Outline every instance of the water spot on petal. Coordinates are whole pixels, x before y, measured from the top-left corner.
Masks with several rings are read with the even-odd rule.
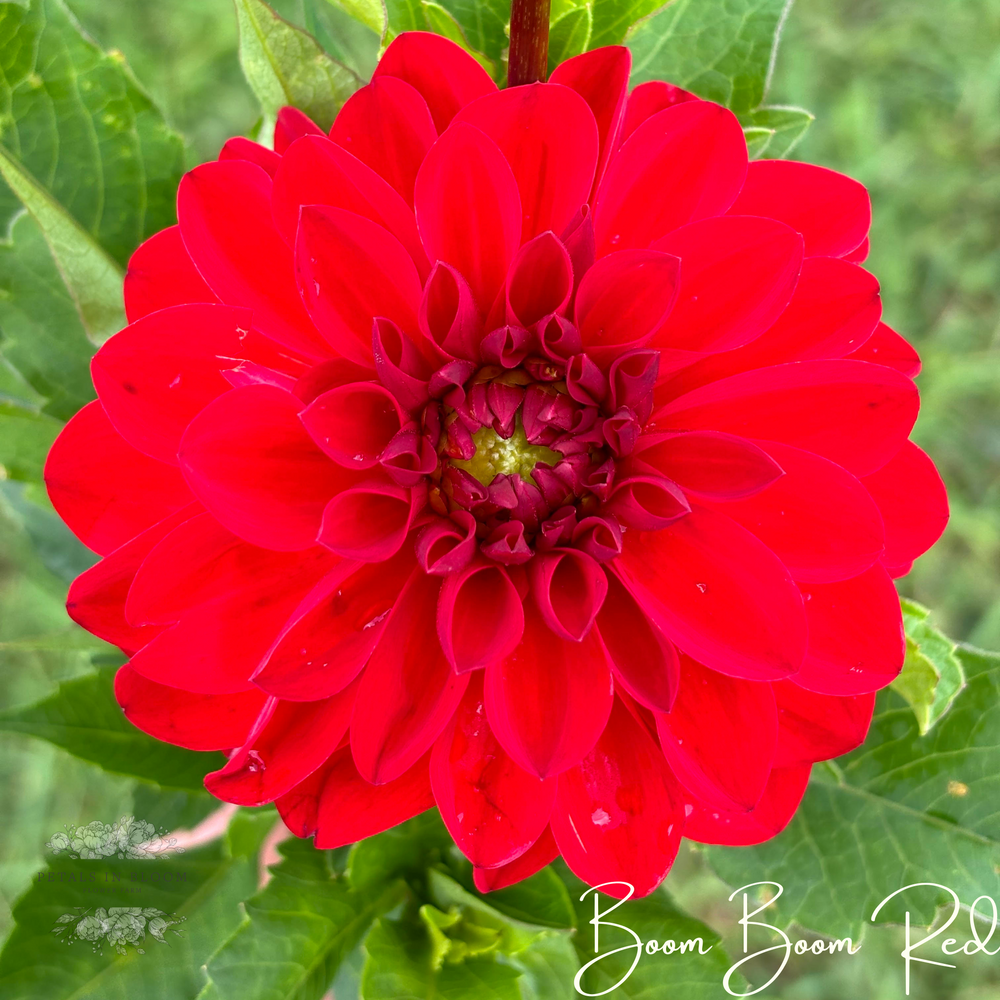
[[[611,817],[604,809],[599,807],[592,814],[591,818],[594,825],[601,827],[607,825],[610,821]]]

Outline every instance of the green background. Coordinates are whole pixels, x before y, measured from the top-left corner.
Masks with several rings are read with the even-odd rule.
[[[937,461],[949,486],[953,514],[945,538],[902,583],[902,591],[934,609],[937,621],[953,637],[1000,649],[1000,511],[996,486],[1000,451],[1000,203],[1000,0],[881,0],[799,0],[789,19],[767,102],[802,105],[816,114],[816,121],[793,155],[851,173],[870,188],[874,205],[870,268],[882,282],[885,320],[916,344],[924,357],[923,407],[915,438]],[[229,0],[68,0],[73,10],[102,47],[122,50],[138,77],[188,143],[188,165],[215,156],[225,137],[250,131],[259,111],[238,67],[235,17]],[[108,775],[42,742],[2,733],[0,740],[0,935],[10,930],[10,907],[41,862],[41,844],[65,824],[113,818],[134,810],[148,820],[132,780]],[[8,653],[0,680],[0,707],[25,704],[87,667],[83,654],[56,650],[18,652],[17,638],[48,632],[61,621],[65,579],[80,567],[64,566],[62,579],[43,566],[27,537],[46,530],[11,482],[0,495],[0,645]],[[793,960],[778,987],[759,995],[785,1000],[879,999],[902,996],[898,930],[879,929],[856,958]],[[724,900],[728,892],[693,851],[685,851],[667,883],[680,903],[734,940],[734,908]],[[960,960],[960,970],[920,970],[910,996],[926,998],[994,998],[1000,995],[1000,957]],[[286,16],[302,24],[304,11],[296,0],[274,4]]]

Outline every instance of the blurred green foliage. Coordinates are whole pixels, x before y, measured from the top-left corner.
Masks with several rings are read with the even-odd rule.
[[[900,583],[903,592],[930,607],[946,633],[1000,649],[1000,231],[1000,0],[799,0],[789,20],[768,101],[806,106],[817,118],[794,155],[855,175],[870,188],[875,209],[869,267],[882,282],[886,321],[918,345],[926,366],[920,382],[924,403],[915,438],[939,463],[952,495],[952,521],[944,540]],[[230,0],[68,0],[73,10],[102,46],[123,51],[138,77],[188,143],[188,166],[214,156],[228,136],[252,131],[258,111],[238,64],[236,22]],[[42,861],[42,844],[63,825],[100,818],[108,822],[143,804],[133,781],[108,775],[45,744],[0,733],[0,777],[5,821],[0,827],[0,936],[10,929],[9,907]],[[38,513],[8,481],[0,491],[0,646],[62,627],[65,580],[83,566],[46,566],[37,555]],[[760,995],[776,1000],[881,1000],[901,995],[900,930],[884,928],[868,936],[857,958],[793,959],[778,986]],[[18,650],[8,644],[0,683],[0,708],[32,702],[90,667],[85,653]],[[686,849],[667,883],[681,905],[723,932],[731,953],[738,953],[734,906],[726,901],[728,891],[693,850]],[[963,959],[958,970],[920,970],[911,995],[928,1000],[984,1000],[1000,995],[1000,965],[981,958]],[[334,52],[339,13],[323,0],[276,0],[278,12],[314,32]],[[356,29],[335,54],[358,68],[370,67],[378,42],[374,34]],[[0,372],[0,393],[11,392],[7,371]]]

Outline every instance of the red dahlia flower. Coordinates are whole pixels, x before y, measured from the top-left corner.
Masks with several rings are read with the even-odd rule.
[[[92,362],[98,398],[72,419],[52,449],[46,472],[52,502],[80,538],[105,558],[73,583],[68,608],[78,622],[131,654],[115,685],[125,715],[148,734],[190,748],[231,753],[205,784],[218,798],[250,806],[274,800],[290,829],[328,849],[380,831],[436,804],[484,890],[522,879],[559,854],[589,883],[625,880],[646,894],[668,873],[682,834],[700,842],[751,844],[775,835],[798,807],[812,763],[844,753],[864,739],[876,692],[899,672],[904,654],[900,610],[892,580],[938,537],[948,516],[943,488],[931,461],[907,439],[918,410],[915,353],[881,322],[877,281],[861,267],[871,211],[864,187],[833,171],[786,160],[749,163],[742,129],[730,111],[659,82],[627,90],[629,51],[605,47],[562,63],[548,82],[499,91],[473,59],[441,37],[400,35],[325,136],[296,110],[281,113],[273,151],[239,138],[180,183],[178,221],[136,250],[125,283],[129,326],[106,343]]]

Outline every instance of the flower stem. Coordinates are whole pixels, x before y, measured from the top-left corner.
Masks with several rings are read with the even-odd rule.
[[[547,76],[550,0],[511,0],[510,41],[507,85],[511,87],[545,80]]]

